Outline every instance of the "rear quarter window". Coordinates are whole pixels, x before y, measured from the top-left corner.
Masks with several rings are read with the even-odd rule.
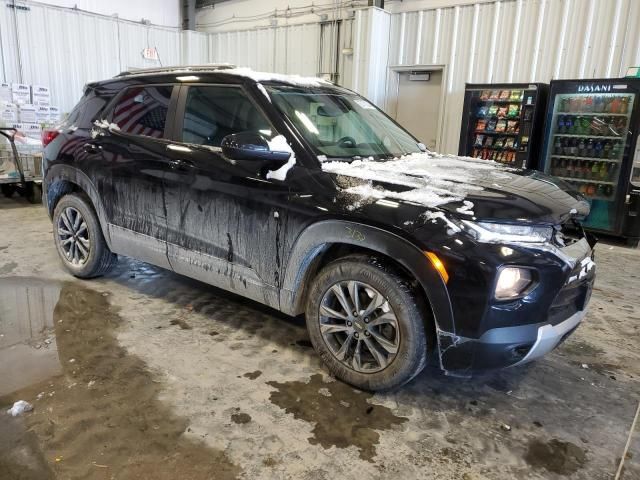
[[[82,98],[65,119],[61,123],[61,127],[66,128],[73,126],[85,129],[91,129],[93,123],[101,114],[106,106],[113,97],[114,93],[103,92],[99,93],[93,88],[88,88]]]
[[[126,89],[113,106],[111,122],[117,124],[122,133],[146,136],[154,138],[162,138],[165,130],[169,105],[173,88],[172,86],[137,86]]]

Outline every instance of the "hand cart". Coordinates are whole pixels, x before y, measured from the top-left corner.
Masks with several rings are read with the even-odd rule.
[[[41,148],[20,153],[15,144],[15,138],[17,131],[15,128],[10,128],[0,127],[0,134],[6,138],[11,146],[11,150],[4,149],[0,150],[0,187],[2,194],[7,197],[11,197],[17,192],[24,197],[31,203],[37,203],[41,202],[42,196],[42,155]]]

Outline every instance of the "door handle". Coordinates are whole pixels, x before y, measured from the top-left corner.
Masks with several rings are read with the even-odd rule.
[[[101,147],[92,143],[85,143],[83,146],[84,151],[87,153],[92,154],[96,154],[100,152],[101,148]]]

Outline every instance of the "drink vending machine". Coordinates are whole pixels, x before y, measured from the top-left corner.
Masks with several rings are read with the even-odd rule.
[[[619,79],[585,80],[559,80],[551,82],[549,105],[546,116],[543,152],[541,156],[540,170],[565,180],[571,187],[587,198],[591,205],[591,211],[584,224],[588,230],[623,237],[632,245],[637,245],[640,234],[640,146],[637,141],[640,128],[640,79],[624,78]]]

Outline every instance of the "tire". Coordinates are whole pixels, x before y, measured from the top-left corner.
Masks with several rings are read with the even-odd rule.
[[[2,193],[5,197],[10,198],[15,194],[16,189],[15,185],[9,184],[2,184],[4,185],[0,185],[0,188]]]
[[[72,193],[63,196],[57,204],[53,216],[53,231],[54,241],[59,255],[66,269],[74,276],[86,279],[101,276],[111,270],[117,262],[117,256],[109,250],[105,240],[96,214],[88,198],[83,195]],[[77,222],[76,236],[67,234],[73,230]],[[80,220],[78,220],[75,212],[80,215]],[[73,237],[73,241],[68,240]]]
[[[426,364],[428,345],[425,324],[424,308],[407,281],[392,268],[374,257],[363,255],[352,255],[334,261],[324,267],[314,280],[307,298],[306,309],[306,322],[312,344],[334,376],[360,389],[372,391],[389,390],[403,385],[420,373]],[[339,297],[338,291],[342,291],[351,306],[356,302],[352,298],[358,299],[358,315],[352,312],[351,326]],[[343,347],[351,334],[351,344],[346,351]],[[380,362],[380,352],[386,357]],[[333,333],[334,328],[342,330]],[[375,356],[373,350],[379,350]],[[375,305],[379,306],[371,311]]]
[[[25,196],[28,202],[32,204],[37,204],[42,202],[42,185],[31,182],[26,185],[25,192]]]

